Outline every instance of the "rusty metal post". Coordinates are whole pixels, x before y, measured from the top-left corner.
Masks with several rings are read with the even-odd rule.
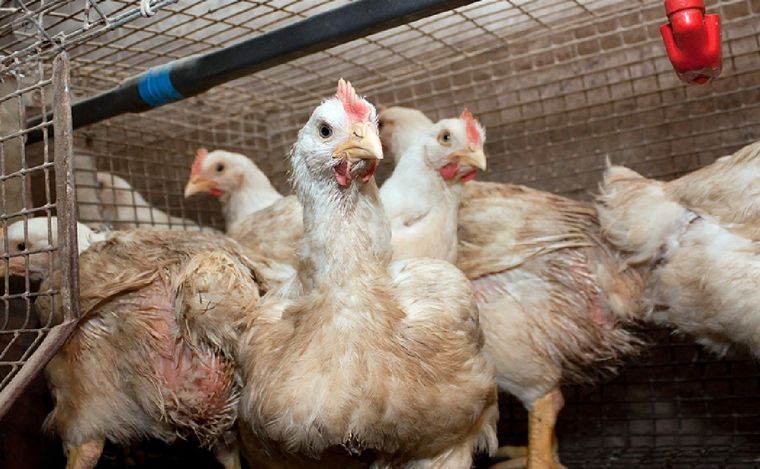
[[[54,108],[55,123],[54,129],[55,151],[56,201],[56,209],[58,221],[58,253],[60,262],[61,276],[60,294],[62,303],[64,323],[79,317],[78,253],[76,192],[73,162],[73,133],[69,77],[69,60],[67,52],[63,52],[56,57],[53,70]]]
[[[0,418],[4,415],[15,400],[64,343],[76,325],[79,315],[78,255],[76,203],[73,164],[73,138],[69,78],[69,56],[64,52],[56,57],[53,65],[55,154],[56,198],[56,206],[58,222],[58,240],[57,253],[59,264],[61,283],[59,289],[64,322],[53,327],[8,385],[0,393]]]

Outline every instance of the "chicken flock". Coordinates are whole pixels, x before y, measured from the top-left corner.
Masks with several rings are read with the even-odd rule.
[[[417,110],[391,106],[379,112],[342,79],[335,94],[315,108],[289,153],[294,195],[282,195],[248,157],[221,150],[198,149],[185,190],[186,198],[206,193],[221,200],[226,224],[226,235],[155,209],[121,177],[98,172],[98,197],[114,231],[96,231],[78,224],[81,320],[73,333],[44,370],[56,404],[45,425],[64,440],[69,469],[95,468],[106,440],[122,444],[148,437],[170,442],[182,437],[212,450],[225,469],[241,468],[241,454],[251,467],[469,468],[478,452],[509,457],[499,467],[560,468],[554,426],[563,403],[560,385],[593,382],[610,374],[647,343],[635,331],[641,322],[664,324],[691,336],[719,355],[738,347],[760,355],[755,309],[760,266],[757,223],[760,212],[760,144],[751,145],[700,170],[668,183],[650,180],[624,167],[608,167],[596,203],[575,201],[519,185],[473,182],[477,170],[486,170],[485,129],[466,108],[459,116],[434,122]],[[9,275],[27,275],[43,281],[43,289],[56,289],[62,280],[57,264],[55,219],[39,218],[9,225],[3,245],[11,259],[4,267]],[[497,447],[498,390],[515,396],[529,411],[528,449]],[[36,305],[43,324],[62,321],[61,303],[41,295]],[[391,156],[397,167],[380,189],[373,176],[381,159]],[[148,228],[162,224],[180,230]]]

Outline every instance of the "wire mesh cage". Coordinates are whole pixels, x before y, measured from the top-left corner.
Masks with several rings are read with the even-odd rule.
[[[51,68],[40,61],[3,78],[2,114],[0,158],[2,162],[2,177],[0,181],[0,197],[2,201],[3,283],[3,325],[0,337],[0,413],[4,413],[12,401],[52,355],[74,325],[77,309],[75,290],[76,281],[72,275],[62,282],[57,289],[38,289],[40,279],[57,268],[76,269],[76,251],[72,249],[73,236],[66,225],[74,222],[74,200],[67,191],[56,191],[55,182],[65,184],[74,176],[69,163],[72,143],[69,121],[67,134],[66,112],[69,108],[67,59],[62,55]],[[52,143],[46,137],[37,148],[25,148],[24,137],[29,130],[25,128],[25,109],[38,105],[43,110],[52,104],[58,112],[59,129],[54,152]],[[62,318],[44,315],[37,317],[33,305],[40,296],[49,296],[51,301],[61,301],[64,313]],[[52,217],[57,212],[62,223],[60,227]],[[46,130],[52,122],[42,122],[41,127]]]
[[[3,308],[0,331],[0,417],[4,414],[65,340],[76,323],[78,312],[77,282],[76,206],[74,184],[69,58],[61,49],[86,42],[139,16],[141,9],[127,2],[19,1],[0,3],[0,200],[2,211],[0,215],[3,283],[2,288]],[[63,311],[61,318],[35,309],[35,303],[44,296],[53,310]],[[65,273],[56,285],[40,289],[41,280],[60,270]],[[151,14],[168,1],[147,3]],[[26,119],[37,114],[44,117],[31,127]],[[34,133],[41,135],[37,143],[29,144],[29,136]]]
[[[197,147],[241,152],[254,160],[282,193],[288,192],[286,155],[297,131],[319,100],[331,94],[337,78],[345,77],[376,104],[416,107],[433,119],[454,116],[466,105],[488,129],[489,170],[483,179],[522,184],[574,198],[588,199],[596,190],[607,157],[649,176],[667,179],[687,173],[760,138],[760,3],[750,0],[708,1],[708,8],[723,16],[723,76],[707,87],[686,87],[678,80],[663,50],[658,26],[665,20],[661,1],[575,0],[481,0],[287,61],[214,88],[198,96],[140,114],[125,114],[75,131],[73,161],[79,221],[118,228],[157,226],[182,229],[223,229],[224,221],[218,202],[211,197],[185,199],[182,194]],[[756,467],[759,441],[756,427],[760,373],[750,358],[716,359],[684,339],[672,337],[667,330],[645,331],[657,346],[627,366],[619,378],[595,388],[570,387],[559,425],[562,460],[569,467]],[[19,102],[32,96],[42,116],[51,106],[49,55],[65,46],[71,56],[71,91],[76,99],[93,97],[154,66],[226,47],[351,3],[344,0],[268,1],[182,0],[147,2],[160,11],[149,17],[140,16],[139,2],[16,2],[18,8],[38,8],[26,23],[7,10],[0,19],[4,68],[23,64],[36,72],[30,86],[14,81],[2,102]],[[3,191],[18,183],[22,194],[34,187],[47,188],[53,167],[48,140],[25,150],[16,133],[26,120],[14,117],[17,128],[3,127],[3,155],[9,155],[13,144],[27,154],[40,147],[36,166],[26,162],[20,179],[7,165],[3,171]],[[502,443],[525,443],[526,415],[517,403],[504,398],[500,427]],[[6,324],[13,306],[28,321],[35,294],[29,281],[14,288],[6,274],[5,297]],[[48,217],[57,210],[52,185],[39,204],[26,204]],[[30,208],[11,209],[5,196],[4,227],[20,214],[31,218]],[[21,29],[43,29],[47,34],[16,32]],[[392,170],[386,164],[379,172],[380,180]]]

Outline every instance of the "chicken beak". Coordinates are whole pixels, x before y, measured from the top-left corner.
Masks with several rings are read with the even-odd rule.
[[[337,146],[333,153],[332,158],[353,161],[361,159],[364,160],[381,160],[383,157],[382,145],[380,139],[371,122],[359,122],[352,125],[349,138],[344,142]]]
[[[191,176],[185,188],[184,193],[184,197],[187,198],[195,194],[200,193],[210,192],[212,190],[217,188],[216,182],[210,179],[204,178],[197,176]]]
[[[459,162],[481,170],[485,170],[487,166],[487,161],[486,156],[482,148],[474,145],[469,145],[467,149],[455,153],[451,156],[459,161]]]

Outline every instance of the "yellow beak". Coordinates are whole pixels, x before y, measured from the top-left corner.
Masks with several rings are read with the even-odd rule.
[[[213,180],[204,178],[197,176],[191,176],[185,188],[184,193],[184,197],[187,198],[195,194],[208,192],[210,190],[216,188],[216,184]]]
[[[335,149],[332,156],[336,159],[345,159],[350,161],[354,161],[360,159],[370,159],[379,160],[383,158],[382,144],[378,135],[371,122],[362,122],[353,124],[350,130],[349,138]]]
[[[481,170],[485,170],[487,166],[487,158],[482,148],[474,145],[470,144],[467,149],[452,154],[451,157],[459,160],[460,163],[468,165]]]

